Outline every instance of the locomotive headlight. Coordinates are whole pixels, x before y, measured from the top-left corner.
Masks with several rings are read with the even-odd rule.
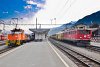
[[[80,38],[82,38],[81,36]]]
[[[86,35],[89,36],[91,35]]]
[[[83,36],[86,38],[86,35]]]

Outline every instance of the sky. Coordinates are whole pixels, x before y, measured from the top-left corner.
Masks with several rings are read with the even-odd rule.
[[[19,18],[19,23],[28,24],[28,23],[31,24],[35,24],[35,20],[37,17],[38,21],[38,24],[63,24],[68,23],[72,21],[76,21],[86,16],[87,15],[91,14],[100,10],[100,0],[0,0],[0,19],[2,19],[6,21],[11,20],[11,18]],[[47,26],[46,25],[41,27],[55,27],[53,26],[49,26],[51,25]]]
[[[70,23],[68,22],[72,21],[76,21],[86,16],[87,15],[91,14],[100,10],[100,0],[47,0],[46,5],[45,3],[45,8],[47,9],[41,10],[37,13],[37,15],[38,17],[41,22],[44,23],[46,19],[49,24],[51,19],[53,21],[51,22],[55,24],[55,22],[54,18],[56,18],[56,24]]]
[[[41,8],[42,10],[43,5],[45,4],[45,0],[0,0],[0,18],[3,19],[9,19],[17,17],[20,18],[27,17],[31,17],[35,15]]]

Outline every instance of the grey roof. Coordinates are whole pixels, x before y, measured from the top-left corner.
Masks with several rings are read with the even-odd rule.
[[[41,33],[39,34],[44,33],[49,33],[47,32],[51,29],[28,29],[31,31],[35,33]]]

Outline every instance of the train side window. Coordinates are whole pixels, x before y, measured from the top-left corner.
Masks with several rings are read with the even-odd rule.
[[[67,35],[67,32],[66,33]]]
[[[75,34],[75,31],[73,31],[73,34]]]
[[[79,30],[79,33],[82,34],[90,34],[90,30]]]
[[[71,34],[71,32],[68,33]]]
[[[73,34],[72,30],[71,33],[72,34]]]
[[[76,30],[75,33],[76,35]]]

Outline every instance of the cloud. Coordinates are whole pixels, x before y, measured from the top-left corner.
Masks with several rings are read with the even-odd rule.
[[[44,4],[39,4],[41,3],[37,4],[37,7],[42,8],[44,7]]]
[[[27,5],[26,6],[24,6],[24,9],[29,10],[31,9],[31,11],[30,11],[31,12],[26,14],[27,17],[29,17],[29,14],[30,16],[34,16],[39,10],[44,9],[44,5],[46,4],[44,2],[42,2],[42,0],[24,0],[26,2]],[[36,5],[34,6],[34,5]],[[31,14],[30,14],[31,13]]]
[[[32,5],[36,5],[37,3],[31,0],[27,1],[26,2],[26,3]]]
[[[26,3],[30,5],[37,5],[37,7],[42,8],[44,7],[44,3],[37,2],[34,0],[27,0]]]
[[[32,7],[32,5],[28,5],[23,7],[25,8],[23,9],[31,9]]]

